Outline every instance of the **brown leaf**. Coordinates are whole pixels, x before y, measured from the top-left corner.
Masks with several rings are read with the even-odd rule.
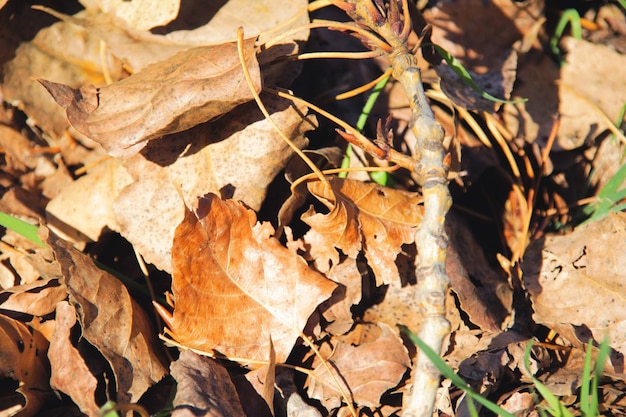
[[[196,207],[197,197],[212,193],[220,193],[225,197],[241,200],[250,208],[258,211],[265,200],[268,185],[293,156],[294,152],[279,136],[252,101],[240,106],[219,119],[150,143],[142,152],[127,161],[126,168],[136,181],[122,190],[113,207],[121,234],[136,246],[147,261],[166,271],[171,272],[171,247],[176,227],[184,218],[184,205],[181,199],[181,194],[187,207]],[[303,116],[307,110],[302,106],[292,106],[284,99],[262,96],[273,120],[300,149],[308,143],[303,134],[315,126],[314,119]]]
[[[0,293],[0,306],[2,309],[15,311],[41,317],[45,316],[55,311],[57,303],[65,299],[67,296],[65,284],[57,277],[48,279],[38,280],[32,283],[12,287]]]
[[[323,272],[327,271],[331,264],[338,264],[339,255],[335,248],[339,249],[349,257],[356,258],[362,246],[369,265],[375,274],[378,285],[386,284],[398,278],[398,270],[394,261],[402,245],[414,242],[415,229],[421,222],[423,211],[421,197],[414,193],[391,189],[376,184],[332,177],[330,180],[332,191],[319,182],[308,183],[309,190],[332,211],[328,215],[316,214],[310,211],[301,217],[312,228],[305,236],[305,241],[311,245],[311,254],[315,259],[317,267]]]
[[[31,4],[21,2],[4,13],[0,27],[0,60],[3,64],[1,83],[3,99],[22,109],[33,121],[49,135],[56,138],[68,127],[67,118],[63,111],[50,96],[35,80],[44,77],[75,87],[90,83],[100,85],[104,83],[103,66],[104,64],[113,80],[117,80],[123,72],[122,62],[116,59],[108,52],[101,49],[101,40],[88,30],[66,22],[57,22],[51,17],[30,8]]]
[[[149,140],[158,138],[171,133],[180,132],[224,114],[239,105],[253,98],[244,78],[235,43],[226,43],[219,45],[193,48],[179,53],[164,61],[158,62],[123,80],[98,89],[90,85],[77,90],[70,90],[65,86],[45,80],[39,80],[66,111],[70,123],[81,133],[98,142],[113,156],[127,158],[139,152]],[[254,39],[249,39],[244,42],[244,55],[258,92],[261,87],[260,70],[255,56]]]
[[[345,393],[351,393],[353,401],[362,406],[375,407],[379,405],[382,394],[399,383],[410,364],[408,353],[401,340],[390,327],[384,324],[362,326],[367,328],[364,332],[370,332],[362,343],[356,346],[349,343],[340,342],[335,347],[331,355],[327,360],[329,367],[333,372],[334,378],[328,373],[328,369],[317,356],[313,363],[315,377],[307,378],[308,393],[310,397],[318,399],[329,409],[333,409],[340,405],[342,397],[337,385],[337,381]]]
[[[193,416],[216,417],[245,417],[238,395],[228,373],[225,368],[213,359],[201,356],[188,350],[184,350],[177,361],[173,362],[171,366],[171,374],[177,382],[176,395],[173,402],[174,408],[172,417],[189,417]]]
[[[173,337],[180,345],[206,352],[218,352],[228,357],[268,361],[270,337],[274,345],[277,363],[284,362],[314,309],[333,292],[335,284],[309,268],[305,262],[271,237],[274,230],[269,223],[257,223],[255,213],[232,200],[223,201],[211,193],[207,198],[199,199],[197,218],[190,210],[177,229],[173,249],[173,278],[172,289],[175,301],[173,317],[166,317]]]
[[[136,402],[146,390],[161,379],[167,373],[160,353],[161,345],[158,341],[146,315],[139,305],[132,299],[123,284],[110,274],[96,267],[91,259],[51,233],[46,242],[53,249],[58,261],[61,265],[71,303],[77,307],[84,338],[101,352],[109,363],[116,377],[117,391],[117,400],[121,402]]]
[[[76,347],[72,345],[71,332],[76,323],[76,310],[67,302],[63,301],[57,304],[55,319],[56,323],[55,330],[48,352],[52,374],[50,384],[52,388],[69,396],[82,412],[88,415],[97,415],[100,408],[95,401],[98,384],[97,380]]]
[[[524,282],[531,297],[534,312],[533,316],[536,321],[556,331],[574,345],[582,347],[591,336],[598,343],[608,334],[611,349],[626,355],[626,338],[623,330],[626,326],[626,319],[624,312],[626,308],[624,274],[626,267],[626,259],[623,255],[626,251],[626,213],[612,213],[607,218],[578,228],[570,235],[549,237],[544,241],[535,241],[530,245],[523,263]],[[615,369],[620,373],[624,373],[623,369]]]
[[[46,353],[48,346],[47,340],[37,331],[14,319],[4,315],[0,315],[0,379],[10,378],[19,382],[18,392],[24,397],[25,404],[10,404],[20,407],[20,416],[35,416],[50,398],[52,394],[48,383],[49,375]],[[3,408],[9,406],[9,401],[16,398],[3,398],[2,403],[3,410],[0,410],[0,415],[13,415]],[[8,394],[3,390],[3,395]]]

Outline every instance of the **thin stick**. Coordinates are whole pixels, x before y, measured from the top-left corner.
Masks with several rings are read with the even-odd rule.
[[[330,186],[328,181],[317,166],[294,143],[284,134],[280,128],[272,118],[261,100],[259,95],[256,91],[247,66],[243,50],[243,28],[239,27],[237,33],[237,45],[238,53],[243,73],[252,94],[259,108],[264,116],[281,137],[292,149],[311,169],[318,177],[321,181]]]

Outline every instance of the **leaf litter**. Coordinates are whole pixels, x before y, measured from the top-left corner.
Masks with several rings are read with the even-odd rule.
[[[48,249],[39,249],[10,231],[3,236],[0,301],[2,330],[0,376],[16,389],[0,399],[5,414],[42,415],[49,412],[96,414],[108,399],[122,406],[137,403],[153,414],[169,407],[176,416],[192,408],[199,415],[346,415],[346,403],[388,416],[399,412],[416,348],[402,340],[396,325],[414,327],[420,320],[413,289],[416,277],[414,236],[423,216],[419,189],[407,173],[394,173],[395,188],[329,176],[329,183],[308,181],[277,230],[278,210],[290,194],[282,175],[294,154],[259,113],[241,73],[234,42],[236,27],[242,24],[248,37],[244,47],[259,90],[263,84],[293,89],[307,98],[324,102],[324,92],[356,87],[360,78],[341,75],[377,72],[372,63],[335,61],[331,78],[307,69],[299,63],[281,61],[283,56],[299,52],[308,30],[264,51],[258,45],[308,21],[305,2],[255,2],[232,1],[215,10],[175,2],[142,5],[85,2],[81,13],[48,1],[46,13],[9,2],[0,9],[2,44],[1,122],[3,211],[49,227]],[[531,368],[559,396],[577,395],[584,347],[590,337],[598,344],[607,332],[613,352],[601,385],[605,415],[619,415],[625,408],[616,392],[623,388],[624,316],[620,262],[625,230],[621,212],[577,229],[570,235],[550,235],[550,231],[577,221],[576,202],[598,190],[622,164],[623,134],[608,125],[617,121],[626,97],[619,75],[623,54],[614,38],[624,38],[624,13],[593,2],[582,16],[589,24],[584,40],[562,39],[566,65],[558,66],[545,46],[554,6],[535,1],[523,7],[515,2],[438,1],[422,11],[433,28],[432,38],[477,76],[528,102],[503,105],[493,116],[463,111],[469,93],[438,68],[452,103],[437,91],[434,71],[424,62],[424,77],[436,113],[450,141],[457,140],[462,156],[451,185],[457,210],[447,219],[452,251],[446,267],[453,283],[445,305],[452,330],[441,354],[478,391],[500,402],[510,412],[531,416],[535,406],[530,379],[521,363],[526,341],[532,336],[546,343],[533,349]],[[343,150],[331,124],[308,114],[305,106],[261,94],[273,118],[299,148]],[[127,239],[147,262],[152,289],[161,301],[158,309],[177,348],[166,349],[157,336],[164,329],[148,300],[144,277],[114,253],[109,264],[139,283],[140,291],[97,267],[92,258],[117,233]],[[406,127],[406,101],[391,81],[370,117],[372,123],[394,110],[394,147],[412,155],[414,140]],[[439,391],[438,411],[467,416],[466,403],[445,380]],[[345,111],[347,122],[360,108],[360,98],[329,104]],[[349,36],[330,30],[333,47],[356,48]],[[539,158],[550,140],[556,110],[562,116],[547,160]],[[327,49],[327,44],[313,32],[307,49]],[[512,77],[513,60],[499,64],[513,49],[517,58],[516,78]],[[42,79],[69,117],[35,80]],[[522,205],[530,203],[531,220],[521,219]],[[178,387],[172,404],[166,400],[175,383]],[[506,264],[517,252],[522,264]],[[380,163],[372,159],[352,166]]]

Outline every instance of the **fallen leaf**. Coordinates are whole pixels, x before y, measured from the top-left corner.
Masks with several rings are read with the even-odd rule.
[[[11,287],[4,291],[0,292],[0,307],[5,310],[10,310],[41,317],[45,316],[54,312],[56,308],[56,304],[67,297],[66,289],[64,284],[58,277],[40,280],[28,284]]]
[[[380,323],[376,325],[360,325],[371,331],[364,341],[356,346],[348,343],[340,342],[335,346],[333,352],[325,361],[329,363],[327,368],[316,355],[313,364],[315,377],[308,377],[306,382],[308,395],[312,398],[320,400],[329,411],[339,406],[342,400],[341,393],[337,384],[341,385],[341,389],[350,396],[353,401],[362,406],[377,407],[380,403],[380,397],[388,390],[398,385],[404,374],[410,365],[408,353],[401,340],[389,326]],[[332,377],[328,371],[328,367],[333,371]]]
[[[180,0],[136,0],[132,1],[122,0],[108,0],[101,2],[100,7],[105,11],[110,11],[122,18],[132,27],[139,30],[148,30],[158,26],[163,26],[175,19],[179,12],[180,6]]]
[[[1,415],[14,415],[18,413],[8,413],[7,408],[18,407],[20,416],[36,416],[48,400],[52,399],[52,392],[48,383],[49,373],[46,355],[48,347],[48,341],[38,332],[19,321],[10,317],[0,314],[0,379],[9,378],[19,382],[19,387],[16,391],[24,398],[18,405],[15,397],[3,390],[2,406]]]
[[[64,85],[44,80],[39,80],[66,111],[68,119],[75,129],[99,143],[113,156],[127,158],[139,152],[149,140],[159,138],[165,135],[186,130],[201,123],[219,117],[239,105],[252,99],[250,89],[244,79],[238,56],[236,43],[226,43],[219,45],[193,48],[179,53],[166,60],[153,64],[125,79],[98,89],[91,85],[76,90]],[[257,91],[261,88],[260,70],[255,55],[253,38],[244,41],[244,55]]]
[[[83,331],[82,335],[89,343],[98,349],[110,364],[116,379],[117,402],[136,402],[147,389],[160,380],[167,373],[160,353],[161,345],[157,339],[148,318],[142,309],[130,296],[123,284],[110,274],[96,267],[90,258],[76,250],[69,244],[50,233],[46,242],[54,251],[57,259],[61,266],[67,287],[70,301],[76,308],[79,313],[79,321]]]
[[[82,412],[88,415],[97,415],[100,408],[95,401],[98,382],[77,348],[72,344],[71,333],[72,329],[76,324],[76,310],[67,302],[63,301],[57,304],[55,318],[56,324],[55,329],[48,353],[51,369],[50,384],[52,388],[69,396]]]
[[[209,353],[219,353],[233,359],[268,361],[270,336],[275,349],[277,363],[284,362],[297,340],[309,317],[317,306],[331,295],[336,285],[309,268],[305,262],[271,237],[274,231],[270,223],[257,223],[255,213],[232,200],[223,201],[211,193],[198,201],[198,216],[189,211],[177,229],[173,249],[173,275],[172,290],[175,302],[173,316],[165,318],[173,338],[181,345]]]
[[[113,231],[120,231],[120,227],[113,212],[113,204],[125,186],[131,183],[132,179],[119,160],[111,158],[96,166],[87,173],[62,189],[59,194],[46,205],[46,218],[48,227],[60,236],[71,236],[71,241],[97,241],[103,230],[107,227]]]
[[[226,369],[214,359],[201,356],[185,349],[180,355],[179,359],[171,364],[171,374],[177,382],[176,394],[173,403],[172,417],[189,417],[193,416],[214,417],[245,417],[238,395]]]
[[[626,213],[621,212],[610,214],[607,218],[578,228],[572,233],[566,236],[550,236],[544,240],[537,240],[530,245],[525,258],[522,264],[524,283],[531,297],[535,321],[554,330],[576,346],[581,347],[592,337],[598,344],[607,335],[611,348],[622,355],[626,353],[626,318],[624,314],[626,303],[623,276],[626,266],[626,258],[621,254],[625,253]],[[625,370],[613,362],[616,372],[623,375]]]
[[[303,239],[312,246],[310,252],[314,259],[319,270],[323,272],[327,272],[332,264],[338,264],[339,254],[335,248],[352,258],[356,258],[362,248],[376,278],[377,285],[386,284],[398,278],[398,270],[394,261],[403,244],[413,243],[416,229],[422,218],[423,210],[421,197],[417,194],[383,187],[376,184],[333,177],[329,179],[332,189],[319,182],[308,183],[309,190],[332,211],[325,215],[309,211],[302,216],[302,220],[311,227]]]
[[[226,198],[234,198],[242,201],[250,208],[258,210],[266,198],[267,187],[292,157],[294,152],[279,136],[268,121],[263,118],[255,103],[246,103],[216,121],[207,123],[151,143],[139,154],[127,161],[126,168],[136,181],[121,191],[113,207],[120,233],[136,247],[146,260],[164,271],[171,272],[171,249],[175,229],[184,217],[184,205],[195,207],[198,197],[211,193],[219,193]],[[273,119],[298,147],[303,148],[308,143],[303,134],[315,126],[315,120],[302,115],[307,112],[304,107],[290,105],[286,100],[264,96],[264,101]]]
[[[106,51],[101,51],[101,41],[88,30],[65,22],[57,22],[51,17],[30,8],[31,3],[21,3],[9,12],[5,12],[0,26],[0,61],[3,65],[1,82],[3,99],[21,109],[42,129],[52,137],[57,138],[68,126],[66,115],[36,80],[42,76],[75,87],[90,83],[100,85],[105,83],[102,66],[105,65],[114,81],[123,75],[122,63]]]
[[[560,69],[549,56],[531,52],[525,58],[520,60],[517,83],[513,93],[513,98],[526,97],[528,102],[511,105],[504,105],[503,117],[508,128],[514,135],[523,137],[528,141],[538,140],[541,145],[549,135],[554,123],[553,114],[560,114],[560,125],[554,147],[554,151],[571,150],[583,146],[602,133],[608,126],[606,119],[600,114],[599,109],[611,120],[618,120],[626,95],[626,87],[619,81],[626,77],[626,57],[606,46],[591,43],[587,41],[565,38],[562,43],[567,49],[566,64]]]

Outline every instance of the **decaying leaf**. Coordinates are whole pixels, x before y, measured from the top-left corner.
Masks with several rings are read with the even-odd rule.
[[[73,127],[83,134],[99,143],[113,156],[127,158],[139,152],[149,140],[185,130],[222,115],[239,105],[252,99],[251,91],[244,79],[235,44],[231,42],[219,45],[193,48],[179,53],[164,61],[158,62],[123,80],[98,89],[90,84],[77,91],[64,85],[44,80],[39,80],[62,107],[66,108],[67,117]],[[258,92],[261,87],[260,71],[256,59],[253,38],[244,41],[244,55]]]
[[[68,291],[70,301],[76,308],[79,314],[79,322],[83,330],[83,337],[91,344],[99,350],[109,363],[116,378],[117,400],[121,402],[133,402],[138,400],[148,388],[160,380],[166,373],[165,362],[161,357],[160,345],[145,313],[131,297],[122,283],[110,274],[96,267],[91,259],[51,233],[46,242],[54,251],[57,259],[61,265]]]
[[[127,161],[126,168],[136,181],[121,191],[113,207],[121,234],[134,244],[147,261],[166,271],[171,272],[171,248],[176,226],[182,221],[184,214],[184,204],[194,208],[198,197],[211,193],[219,193],[223,196],[243,201],[250,209],[259,210],[266,197],[267,187],[294,154],[293,150],[282,140],[268,121],[263,118],[255,103],[245,103],[219,119],[167,137],[162,140],[150,142],[143,151]],[[286,100],[269,96],[262,96],[273,120],[298,148],[306,147],[307,141],[303,134],[315,126],[315,119],[304,116],[306,109],[302,106],[292,106]]]
[[[172,412],[173,417],[201,416],[206,417],[245,417],[238,395],[228,373],[224,367],[211,358],[204,357],[185,349],[177,360],[171,364],[171,374],[177,382],[176,395],[173,402],[174,408]]]
[[[223,200],[211,194],[198,202],[198,215],[188,211],[176,231],[173,249],[173,278],[172,289],[175,302],[173,316],[164,317],[170,328],[169,332],[180,345],[209,353],[219,353],[231,358],[268,361],[270,336],[274,346],[278,364],[285,361],[314,309],[332,293],[336,285],[309,268],[305,262],[271,237],[274,231],[270,223],[257,223],[255,213],[232,200]]]
[[[384,324],[376,325],[361,325],[368,328],[363,330],[365,335],[358,347],[348,343],[341,342],[336,345],[330,357],[326,359],[335,378],[328,373],[328,369],[317,356],[313,362],[315,377],[307,378],[308,393],[310,397],[320,400],[329,410],[338,407],[342,398],[337,383],[341,385],[343,392],[350,393],[353,399],[358,405],[375,407],[380,404],[380,398],[384,392],[397,385],[408,368],[410,364],[408,353],[401,340],[390,327]]]
[[[117,80],[122,74],[122,63],[107,52],[101,50],[100,40],[87,29],[76,26],[66,22],[54,22],[53,18],[31,8],[32,3],[22,2],[15,4],[11,11],[4,10],[0,27],[0,61],[2,65],[2,95],[4,100],[21,109],[44,131],[54,137],[59,135],[68,127],[67,119],[64,113],[45,90],[36,82],[36,78],[45,77],[75,87],[90,83],[98,85],[104,84],[103,65],[106,67],[112,79]],[[41,28],[35,33],[30,31],[37,27]]]
[[[38,332],[19,321],[4,315],[0,315],[0,379],[10,378],[20,382],[17,391],[23,398],[17,397],[3,390],[2,406],[1,415],[14,415],[19,411],[21,416],[35,416],[52,396],[52,392],[48,383],[49,373],[46,355],[48,347],[48,341]]]
[[[421,197],[414,193],[382,187],[376,184],[337,178],[329,178],[332,189],[319,182],[308,183],[309,190],[332,211],[328,215],[310,212],[303,214],[303,221],[312,228],[305,236],[305,241],[311,245],[311,253],[319,270],[323,272],[328,271],[331,264],[338,264],[339,254],[335,247],[354,259],[362,248],[379,285],[388,283],[398,278],[398,270],[394,261],[402,245],[413,242],[416,229],[421,222],[423,211]]]
[[[569,235],[548,237],[544,242],[540,240],[531,243],[523,263],[524,282],[531,297],[535,321],[556,331],[576,346],[583,346],[591,336],[598,343],[607,335],[611,348],[622,354],[626,354],[626,318],[624,314],[626,306],[624,282],[623,278],[626,267],[626,259],[623,255],[626,250],[626,213],[611,213],[606,219],[583,226]],[[623,375],[623,368],[617,366],[615,370]]]
[[[64,301],[57,304],[55,319],[56,323],[55,330],[48,352],[52,374],[50,380],[50,384],[52,388],[69,396],[80,409],[84,413],[88,415],[97,415],[100,408],[95,401],[98,382],[96,378],[77,349],[72,343],[70,332],[77,322],[77,313],[73,306]]]

